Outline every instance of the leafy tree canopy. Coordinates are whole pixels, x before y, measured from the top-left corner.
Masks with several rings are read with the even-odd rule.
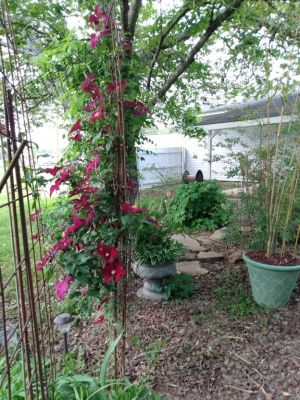
[[[280,91],[288,85],[293,88],[298,84],[299,64],[295,61],[299,55],[299,29],[300,3],[294,0],[177,0],[166,6],[167,2],[155,0],[121,0],[116,3],[124,39],[133,40],[133,48],[129,55],[131,76],[140,87],[140,97],[149,104],[161,119],[170,118],[181,125],[188,134],[192,135],[196,133],[186,129],[195,122],[202,104],[221,97],[235,97],[238,93],[248,97],[262,96],[270,92]],[[38,2],[31,0],[18,1],[10,0],[9,5],[12,15],[17,44],[21,51],[27,82],[27,94],[32,109],[38,109],[59,98],[64,106],[71,106],[72,113],[82,104],[79,92],[79,85],[84,78],[83,73],[98,64],[101,76],[100,62],[89,50],[89,39],[81,28],[87,23],[87,16],[96,4],[90,0],[43,0]]]

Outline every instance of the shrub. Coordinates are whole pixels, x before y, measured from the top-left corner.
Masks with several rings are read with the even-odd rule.
[[[168,283],[167,288],[169,292],[169,299],[179,299],[183,300],[188,298],[194,293],[195,289],[195,285],[193,281],[191,276],[184,274],[180,274],[171,277],[168,279]]]
[[[225,194],[222,193],[220,187],[216,181],[207,181],[202,183],[195,182],[188,184],[183,184],[178,187],[174,197],[169,207],[169,212],[167,218],[169,224],[176,228],[180,228],[185,227],[204,230],[213,230],[225,224],[229,218],[230,204]]]

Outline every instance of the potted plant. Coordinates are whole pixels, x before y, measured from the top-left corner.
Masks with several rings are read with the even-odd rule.
[[[165,278],[176,274],[176,260],[181,256],[185,254],[184,246],[171,238],[167,229],[160,226],[156,223],[151,221],[144,221],[137,230],[135,235],[133,253],[133,271],[140,277],[144,279],[144,286],[138,290],[138,296],[148,300],[162,300],[167,298],[166,286],[164,284]]]
[[[296,284],[300,269],[300,259],[296,257],[296,253],[300,230],[300,210],[299,206],[300,196],[300,144],[299,137],[291,134],[293,130],[290,125],[287,133],[279,124],[278,132],[266,141],[267,145],[258,150],[252,164],[251,178],[256,187],[246,195],[249,199],[245,199],[250,206],[249,213],[249,219],[252,230],[251,246],[253,250],[247,252],[243,257],[248,269],[253,295],[256,302],[269,309],[275,309],[286,305]]]

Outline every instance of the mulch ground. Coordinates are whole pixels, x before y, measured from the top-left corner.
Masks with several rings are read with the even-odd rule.
[[[283,399],[300,400],[300,281],[288,306],[277,311],[236,318],[232,318],[225,312],[213,308],[216,302],[214,291],[220,286],[225,272],[239,267],[229,266],[226,261],[216,263],[207,263],[203,266],[210,271],[207,275],[193,278],[197,288],[192,297],[183,301],[149,302],[136,298],[136,289],[142,285],[141,279],[134,279],[130,286],[128,298],[128,323],[127,376],[132,382],[143,380],[170,399],[201,400],[241,400],[246,399],[279,400]],[[89,369],[93,370],[105,350],[105,343],[108,333],[106,323],[94,326],[79,323],[72,331],[71,340],[72,346],[78,345]],[[231,249],[222,244],[216,244],[215,250],[231,251]],[[241,279],[248,280],[247,274],[241,271]]]

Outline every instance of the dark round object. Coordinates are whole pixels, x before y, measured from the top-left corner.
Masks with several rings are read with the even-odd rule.
[[[196,181],[199,182],[203,182],[204,180],[203,174],[201,170],[198,170],[196,174]]]

